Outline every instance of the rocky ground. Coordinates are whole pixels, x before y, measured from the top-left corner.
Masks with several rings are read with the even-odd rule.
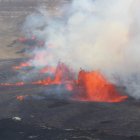
[[[87,102],[83,102],[71,100],[64,95],[70,94],[66,92],[62,93],[55,93],[55,96],[51,96],[50,93],[54,93],[57,87],[53,86],[43,86],[27,84],[23,86],[0,86],[0,130],[0,139],[9,140],[13,139],[22,140],[28,139],[43,140],[71,140],[72,139],[87,140],[136,140],[140,139],[140,130],[139,132],[140,124],[140,108],[140,102],[130,98],[126,101],[121,103],[105,103]],[[11,67],[16,65],[24,59],[12,59],[3,61],[5,60],[0,61],[0,83],[6,82],[10,79],[14,79],[21,80],[18,76],[19,72],[12,69]],[[26,97],[22,100],[18,100],[17,97],[22,95]],[[13,120],[14,117],[18,117],[22,120]],[[25,73],[22,71],[23,75]]]
[[[0,140],[24,140],[28,139],[39,140],[140,140],[140,102],[133,99],[130,99],[125,102],[112,104],[108,103],[104,103],[82,102],[70,100],[64,96],[53,96],[48,95],[48,91],[51,92],[52,87],[39,86],[35,85],[28,84],[23,86],[0,86]],[[34,11],[34,9],[37,5],[38,1],[35,5],[31,2],[25,3],[18,3],[18,6],[16,6],[17,2],[15,0],[14,4],[10,4],[6,2],[2,4],[0,2],[0,83],[9,82],[24,79],[24,75],[28,75],[28,71],[16,71],[11,68],[17,65],[21,62],[26,59],[26,56],[20,52],[25,46],[19,45],[13,45],[13,43],[18,37],[22,35],[21,28],[23,22],[28,14]],[[53,0],[48,2],[51,13],[55,5],[59,3],[64,3],[59,1],[55,2]],[[22,95],[26,96],[23,101],[17,100],[17,96],[21,96]],[[22,120],[15,120],[14,117],[18,117]],[[67,92],[62,94],[68,94]],[[57,87],[53,87],[54,89]]]
[[[100,131],[89,129],[91,130],[85,129],[86,130],[78,129],[61,129],[55,128],[39,127],[28,124],[23,123],[22,121],[20,122],[15,121],[11,119],[5,119],[0,121],[0,139],[7,140],[32,140],[30,139],[37,140],[139,140],[140,138],[139,136],[132,136],[128,137],[124,136],[109,135],[103,132],[98,132]]]

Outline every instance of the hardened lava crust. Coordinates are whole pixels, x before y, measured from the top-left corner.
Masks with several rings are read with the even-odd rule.
[[[58,92],[58,95],[53,91],[58,88],[54,86],[47,86],[39,85],[27,84],[20,86],[0,86],[0,140],[71,140],[140,140],[140,101],[133,99],[129,97],[126,101],[118,103],[109,103],[89,102],[85,102],[68,99],[68,92]],[[53,10],[60,9],[55,6],[66,4],[72,0],[5,0],[0,0],[0,84],[9,82],[19,81],[22,79],[29,81],[30,79],[25,79],[29,74],[31,79],[31,80],[43,78],[38,75],[30,74],[28,70],[24,71],[15,71],[12,67],[20,64],[21,62],[26,61],[27,56],[23,53],[27,46],[20,44],[15,44],[16,38],[23,36],[21,31],[23,23],[28,15],[36,11],[37,7],[43,6],[43,8],[47,8],[52,14],[57,14],[60,12]]]
[[[139,112],[140,105],[140,101],[129,98],[126,101],[118,103],[110,103],[88,102],[72,100],[62,95],[70,94],[66,92],[59,96],[54,96],[49,93],[50,89],[55,88],[55,86],[44,86],[28,84],[21,86],[0,86],[0,125],[0,129],[4,130],[0,132],[0,136],[6,137],[5,133],[9,133],[15,136],[19,135],[20,131],[26,131],[23,133],[27,134],[33,132],[32,135],[39,137],[35,139],[41,139],[43,140],[42,136],[43,134],[45,139],[50,133],[50,139],[59,136],[59,139],[64,138],[69,138],[73,139],[77,137],[77,139],[88,139],[92,138],[99,139],[110,139],[114,138],[125,139],[139,139],[140,119],[140,110]],[[22,59],[13,59],[9,60],[0,60],[0,82],[2,83],[6,82],[10,79],[18,79],[19,72],[15,71],[11,66],[17,65],[24,60]],[[17,116],[21,118],[20,122],[9,119]],[[19,96],[24,96],[24,100],[20,100]],[[21,128],[18,130],[16,130],[15,126]],[[36,136],[35,134],[37,130],[38,134]],[[25,129],[29,127],[30,125],[30,129]],[[10,131],[14,129],[14,132]],[[9,129],[6,131],[5,129]]]

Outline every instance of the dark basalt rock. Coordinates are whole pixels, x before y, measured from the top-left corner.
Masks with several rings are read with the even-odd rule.
[[[55,93],[49,88],[55,89],[55,85],[50,87],[46,86],[34,85],[29,84],[22,86],[10,86],[6,87],[0,86],[0,140],[24,140],[28,139],[43,140],[79,140],[140,140],[140,110],[139,112],[140,105],[140,101],[129,98],[127,101],[119,103],[105,103],[87,102],[83,102],[71,100],[65,96],[62,95],[66,94],[70,94],[66,92],[62,94],[59,91],[59,95],[54,93],[52,97],[49,92]],[[12,59],[14,60],[6,60],[0,61],[0,83],[8,80],[15,79],[19,80],[19,76],[16,77],[15,75],[19,75],[21,73],[14,71],[11,67],[17,64],[24,60]],[[22,121],[16,121],[6,118],[10,118],[17,116],[22,117]],[[16,97],[20,95],[27,95],[25,99],[22,101],[17,100]],[[21,72],[24,73],[25,70]]]
[[[129,137],[116,135],[110,135],[103,132],[101,132],[98,130],[87,129],[83,130],[77,129],[63,129],[42,127],[38,127],[30,124],[26,124],[21,121],[15,121],[11,119],[2,119],[4,120],[0,120],[0,139],[3,140],[32,140],[30,139],[37,140],[76,140],[74,139],[79,140],[139,140],[140,138],[139,136],[133,136]]]

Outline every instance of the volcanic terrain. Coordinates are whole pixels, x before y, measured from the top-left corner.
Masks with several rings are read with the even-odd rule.
[[[22,25],[21,23],[24,21],[26,16],[34,10],[38,2],[35,3],[30,0],[25,2],[9,1],[2,0],[0,3],[0,72],[0,140],[24,140],[28,139],[39,140],[140,140],[140,101],[133,99],[129,97],[125,101],[121,102],[114,103],[98,102],[92,102],[77,100],[73,100],[68,97],[68,91],[64,90],[63,92],[53,93],[59,88],[55,85],[46,86],[46,85],[35,84],[31,84],[32,81],[42,78],[42,75],[38,75],[34,77],[26,84],[21,84],[21,75],[27,75],[30,69],[16,70],[12,68],[19,65],[29,59],[23,52],[26,47],[28,47],[24,44],[18,44],[14,42],[18,37],[22,36],[20,29]],[[17,82],[18,81],[19,83],[11,85],[5,84],[6,83]],[[51,6],[54,7],[57,2],[52,1]],[[48,2],[47,0],[42,2],[43,4]],[[121,88],[120,91],[125,91],[125,89]]]

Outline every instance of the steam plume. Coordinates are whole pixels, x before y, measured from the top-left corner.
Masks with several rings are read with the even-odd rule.
[[[140,25],[139,12],[140,0],[78,0],[74,0],[68,6],[67,4],[67,9],[63,6],[59,16],[55,17],[55,16],[50,15],[48,11],[41,10],[40,14],[34,14],[28,17],[25,23],[24,29],[29,29],[31,24],[32,26],[31,31],[37,36],[45,40],[45,48],[36,49],[32,52],[36,57],[29,62],[36,67],[42,67],[47,65],[56,66],[59,61],[61,61],[73,69],[78,72],[80,68],[87,70],[98,70],[105,74],[109,78],[111,82],[125,86],[128,93],[133,97],[140,98],[140,46],[139,48],[140,40]],[[43,26],[43,30],[38,29]]]

